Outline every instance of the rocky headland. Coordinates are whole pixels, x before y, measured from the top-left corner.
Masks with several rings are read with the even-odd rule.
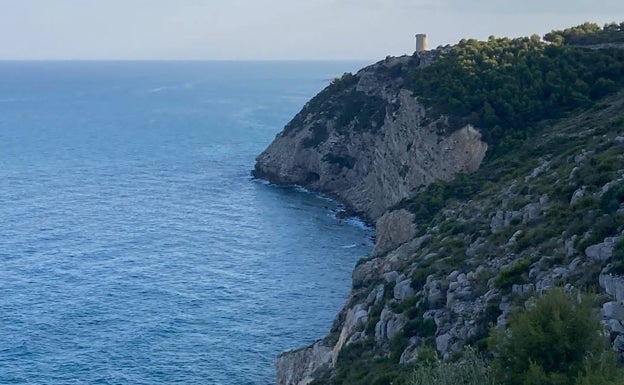
[[[412,69],[425,67],[435,59],[436,52],[425,52],[410,57],[390,58],[366,68],[353,75],[347,74],[333,82],[329,87],[307,104],[257,159],[254,175],[278,184],[296,184],[331,195],[347,205],[352,212],[370,221],[375,221],[389,208],[435,180],[447,180],[457,173],[475,171],[483,160],[487,147],[477,129],[468,124],[449,135],[440,135],[440,126],[445,124],[445,116],[431,116],[406,87],[406,80],[402,75]]]
[[[346,204],[350,212],[376,224],[376,246],[371,256],[361,260],[353,272],[352,291],[327,336],[312,345],[280,354],[276,361],[278,385],[370,383],[390,379],[405,366],[415,363],[430,348],[443,358],[451,358],[468,344],[483,348],[491,327],[505,329],[511,314],[529,304],[533,297],[558,287],[568,292],[591,291],[600,304],[602,320],[614,350],[624,354],[624,97],[624,65],[609,71],[597,70],[595,75],[587,67],[624,58],[621,50],[610,46],[588,48],[530,39],[491,39],[487,42],[463,41],[457,45],[401,57],[391,57],[334,81],[305,106],[257,159],[254,175],[278,184],[296,184],[331,196]],[[532,64],[540,56],[546,65],[553,56],[583,84],[566,88],[568,74]],[[518,81],[516,92],[506,90],[498,76],[508,82]],[[507,79],[512,66],[526,66]],[[568,54],[578,58],[567,63]],[[509,55],[509,63],[500,58]]]

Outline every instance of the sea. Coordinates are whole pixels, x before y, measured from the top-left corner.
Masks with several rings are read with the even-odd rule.
[[[296,186],[280,187],[250,177],[255,159],[307,101],[337,76],[365,65],[361,62],[0,62],[0,384],[243,384],[266,385],[275,383],[274,359],[279,352],[312,343],[327,334],[349,291],[352,271],[358,259],[372,251],[371,229],[355,218],[338,219],[339,203]]]

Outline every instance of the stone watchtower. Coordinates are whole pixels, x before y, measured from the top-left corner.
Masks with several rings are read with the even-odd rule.
[[[428,41],[427,34],[416,34],[416,52],[420,52],[427,51],[428,49]]]

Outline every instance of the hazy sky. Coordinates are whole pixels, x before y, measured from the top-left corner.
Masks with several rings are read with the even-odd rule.
[[[456,42],[463,37],[486,39],[489,35],[512,36],[538,34],[588,21],[599,22],[624,21],[624,0],[471,0],[176,0],[0,0],[0,59],[379,59],[389,55],[399,55],[414,52],[414,33],[427,32],[432,46]]]

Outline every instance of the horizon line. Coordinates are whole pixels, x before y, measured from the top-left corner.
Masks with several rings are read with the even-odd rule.
[[[0,62],[327,62],[334,61],[332,62],[375,61],[384,60],[384,58],[379,59],[363,58],[354,58],[302,59],[295,58],[291,59],[250,59],[252,58],[246,59],[120,59],[118,58],[106,59],[41,59],[0,58]]]

